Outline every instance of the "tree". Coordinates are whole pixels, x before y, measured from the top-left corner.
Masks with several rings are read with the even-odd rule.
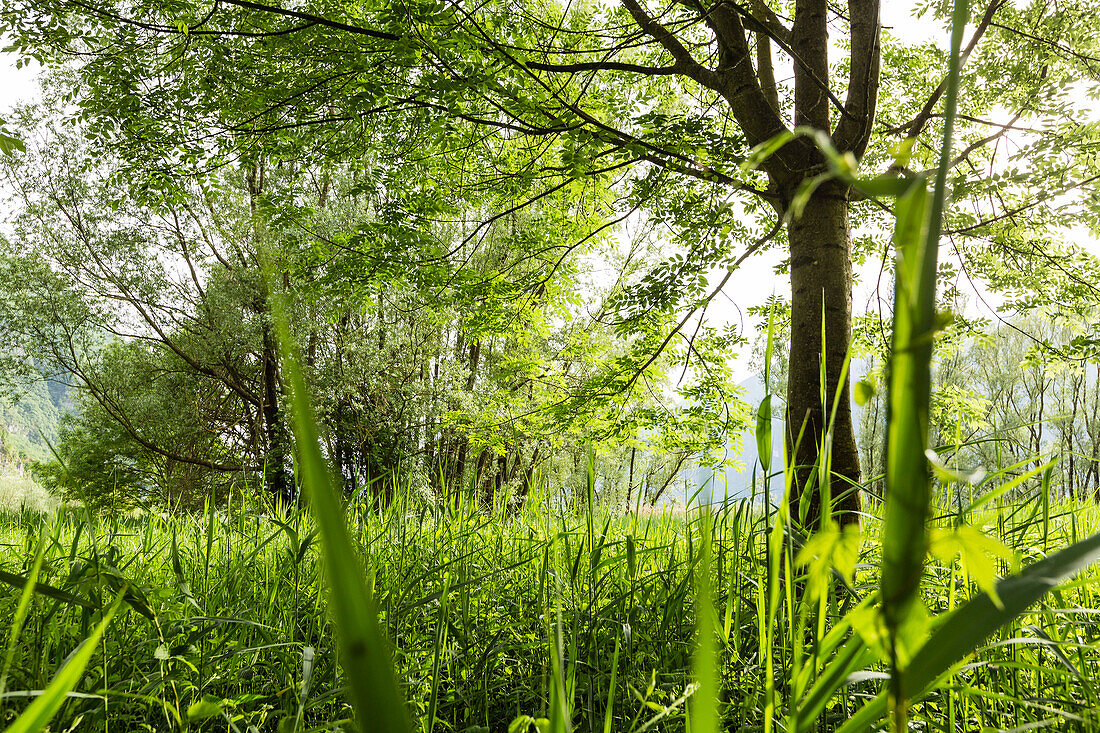
[[[260,485],[287,501],[296,497],[286,473],[290,447],[282,417],[284,402],[268,313],[271,294],[286,299],[330,455],[348,493],[388,502],[398,481],[412,480],[448,497],[470,484],[490,503],[507,487],[522,502],[540,471],[569,472],[554,454],[598,442],[613,450],[634,430],[676,424],[676,451],[686,455],[713,444],[725,409],[728,372],[713,369],[683,383],[684,405],[670,408],[645,399],[621,400],[614,389],[592,394],[611,377],[604,365],[623,358],[625,339],[607,324],[577,324],[568,312],[597,305],[607,289],[577,296],[576,228],[596,216],[572,191],[552,191],[538,204],[484,226],[485,211],[507,207],[511,191],[472,203],[455,193],[431,195],[422,177],[448,172],[413,164],[416,180],[394,165],[379,180],[362,174],[364,160],[326,166],[260,159],[228,167],[201,183],[181,178],[170,196],[144,200],[118,171],[118,159],[92,155],[78,131],[52,127],[48,113],[18,115],[27,140],[27,154],[5,166],[15,194],[7,223],[13,235],[0,259],[0,295],[6,307],[2,340],[12,354],[34,353],[82,391],[82,410],[62,436],[61,452],[71,468],[52,477],[93,504],[150,498],[186,508],[214,493]],[[703,328],[689,348],[710,358],[727,343]],[[580,392],[591,398],[548,409],[562,395]],[[667,364],[664,358],[645,374],[647,386]],[[111,451],[128,471],[106,470]],[[656,337],[664,320],[652,317]]]
[[[1097,467],[1100,463],[1100,384],[1095,366],[1097,359],[1093,313],[1056,312],[1044,306],[1034,311],[1016,310],[1010,303],[998,324],[980,331],[961,319],[950,327],[937,347],[930,441],[946,463],[974,476],[999,473],[1018,476],[1056,461],[1049,474],[1052,495],[1072,498],[1097,497]],[[881,394],[875,393],[863,408],[860,424],[861,457],[874,476],[882,472],[883,461],[881,436],[885,428],[885,405]],[[954,495],[944,497],[963,506],[971,499],[972,490],[965,484],[954,484]],[[1019,496],[1034,491],[1040,480],[1036,478],[1016,489]],[[882,371],[880,355],[871,373]],[[979,490],[998,485],[985,482]]]
[[[792,289],[786,437],[799,470],[797,487],[809,491],[821,448],[830,445],[832,471],[845,484],[859,481],[860,470],[842,366],[851,340],[852,214],[874,219],[877,202],[859,201],[846,186],[827,176],[824,155],[814,140],[791,129],[811,129],[851,160],[885,168],[892,148],[903,152],[894,165],[928,165],[935,143],[945,58],[935,47],[906,50],[881,33],[878,0],[850,0],[844,13],[819,0],[780,3],[682,0],[659,8],[633,0],[614,7],[582,4],[563,9],[534,3],[388,3],[370,7],[324,1],[294,7],[240,0],[213,3],[23,0],[4,9],[3,24],[22,53],[55,58],[78,53],[84,87],[79,101],[97,136],[124,146],[130,159],[169,175],[181,168],[198,168],[261,143],[272,153],[307,148],[319,156],[338,157],[361,145],[363,119],[386,114],[445,142],[432,153],[475,157],[489,166],[468,185],[518,185],[534,201],[533,176],[553,187],[575,181],[606,185],[611,171],[630,169],[630,179],[620,185],[633,205],[672,227],[685,250],[632,292],[634,303],[697,312],[709,303],[705,272],[736,267],[736,249],[754,252],[784,227]],[[975,10],[965,60],[964,147],[953,163],[957,192],[991,202],[949,216],[948,236],[994,236],[993,246],[1022,244],[1013,227],[1062,205],[1056,194],[1096,179],[1081,172],[1090,132],[1067,134],[1064,120],[1076,117],[1065,90],[1091,62],[1097,31],[1086,22],[1088,3],[1016,5],[996,0]],[[997,142],[1026,122],[1035,136],[1028,152],[1042,162],[1022,176],[981,177],[996,160]],[[738,168],[750,149],[788,134],[755,173]],[[855,521],[859,492],[846,492],[841,508],[844,521]],[[502,139],[529,141],[503,157],[496,149]],[[989,120],[998,104],[1012,109],[1007,125]],[[822,403],[839,403],[834,425],[827,426]],[[832,26],[846,42],[829,40]],[[820,511],[811,501],[810,524]]]

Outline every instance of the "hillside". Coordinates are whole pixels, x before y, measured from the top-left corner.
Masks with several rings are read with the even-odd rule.
[[[0,384],[0,449],[2,457],[8,461],[34,461],[46,459],[50,455],[49,444],[56,442],[58,426],[62,415],[73,407],[68,386],[56,381],[43,378],[34,382],[18,385]]]

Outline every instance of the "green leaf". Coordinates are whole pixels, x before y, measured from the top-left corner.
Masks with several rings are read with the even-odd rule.
[[[853,397],[858,406],[864,406],[875,396],[876,388],[872,379],[864,378],[857,381],[853,386]]]
[[[892,156],[894,165],[900,167],[906,167],[911,159],[913,148],[918,138],[914,137],[908,137],[889,146],[887,150],[888,154]]]
[[[25,152],[26,148],[22,140],[4,133],[0,131],[0,154],[13,155],[16,151]]]
[[[411,727],[404,701],[398,688],[388,646],[380,628],[374,599],[363,572],[361,559],[354,549],[345,525],[344,510],[327,464],[321,453],[318,429],[282,303],[276,299],[273,304],[274,318],[279,338],[284,374],[291,389],[295,432],[299,457],[297,465],[300,483],[319,526],[332,609],[338,633],[340,654],[339,661],[348,679],[348,691],[361,731],[382,730],[395,733],[410,732]]]
[[[217,716],[222,713],[222,707],[220,703],[217,699],[209,697],[204,698],[190,705],[187,710],[187,719],[190,721],[198,721],[203,720]]]
[[[1011,562],[1014,558],[1013,553],[999,541],[984,534],[972,525],[964,524],[952,530],[934,529],[931,534],[930,550],[934,556],[945,562],[952,562],[957,555],[961,555],[962,566],[978,585],[981,590],[989,594],[991,599],[998,608],[1002,607],[996,588],[996,569],[995,558],[1000,558]]]
[[[740,166],[742,172],[754,170],[790,141],[796,137],[795,133],[790,131],[784,131],[754,148]]]
[[[758,457],[765,474],[769,473],[772,454],[772,430],[771,395],[767,394],[762,400],[757,410],[755,435],[757,443]]]
[[[81,644],[55,676],[41,695],[37,697],[4,733],[30,733],[44,730],[67,698],[68,693],[72,691],[79,682],[87,665],[98,646],[99,641],[120,607],[124,596],[121,592],[112,605],[92,632]]]
[[[850,182],[852,186],[869,198],[888,197],[902,198],[915,185],[923,185],[923,179],[919,177],[914,178],[885,175],[870,179],[856,179]]]
[[[796,565],[807,568],[808,583],[807,590],[811,599],[821,598],[832,580],[831,570],[835,569],[847,580],[851,582],[858,559],[861,540],[859,525],[849,524],[842,528],[834,521],[830,521],[822,529],[810,536],[798,553],[795,560]]]
[[[522,715],[517,717],[509,724],[508,733],[529,733],[532,725],[540,733],[549,733],[550,729],[550,723],[549,719],[543,718],[537,718],[527,715]]]

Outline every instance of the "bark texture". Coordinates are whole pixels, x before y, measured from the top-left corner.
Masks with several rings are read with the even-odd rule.
[[[849,394],[849,378],[841,373],[850,344],[852,287],[851,243],[847,189],[839,184],[828,184],[820,188],[788,229],[791,252],[791,339],[785,436],[789,455],[795,466],[796,490],[791,493],[791,517],[800,517],[801,504],[806,504],[805,526],[818,526],[822,513],[822,495],[831,496],[834,515],[842,523],[858,522],[861,495],[853,488],[860,478],[858,447],[854,435]],[[835,416],[830,420],[834,399],[839,399]],[[823,486],[818,475],[828,475],[828,484]],[[819,472],[820,461],[825,461],[828,472]],[[824,391],[820,381],[824,372]]]

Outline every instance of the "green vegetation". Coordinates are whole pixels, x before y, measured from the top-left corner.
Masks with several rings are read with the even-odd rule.
[[[356,507],[346,516],[363,569],[369,569],[383,628],[392,642],[399,686],[417,720],[425,724],[434,703],[435,730],[504,729],[518,715],[546,718],[554,675],[561,674],[575,730],[602,730],[610,708],[611,731],[635,731],[690,690],[696,619],[692,588],[702,534],[699,519],[669,514],[623,517],[595,510],[591,536],[586,515],[552,516],[536,504],[520,516],[474,511],[472,502],[443,515],[403,498],[384,514]],[[140,598],[118,616],[58,720],[73,721],[80,715],[91,729],[122,728],[224,730],[231,720],[239,729],[282,730],[346,727],[354,715],[345,695],[332,618],[326,611],[317,525],[305,517],[231,507],[228,514],[86,518],[80,511],[23,523],[4,520],[2,566],[9,572],[28,568],[41,537],[46,550],[39,582],[89,602],[93,609],[43,593],[35,596],[8,676],[7,691],[44,689],[59,665],[90,631],[126,580],[140,588]],[[835,664],[834,641],[806,631],[835,624],[877,581],[880,562],[879,520],[869,520],[855,556],[851,588],[838,582],[810,609],[781,589],[777,606],[769,608],[768,521],[741,504],[713,516],[711,570],[723,725],[732,730],[763,725],[767,706],[784,716],[810,687],[807,683]],[[911,718],[937,730],[1005,729],[1044,720],[1054,729],[1100,730],[1092,683],[1100,673],[1100,588],[1092,571],[998,631],[927,699],[913,706]],[[969,521],[1004,539],[1026,564],[1100,529],[1100,511],[1090,503],[1053,502],[1048,526],[1032,495],[1027,502],[1000,500]],[[962,606],[980,573],[952,556],[933,562],[921,594],[933,614]],[[825,704],[820,715],[825,730],[838,726],[880,689],[883,667],[872,663]],[[683,727],[684,701],[664,716],[661,731]],[[6,720],[30,701],[17,695],[4,698]],[[3,618],[11,618],[19,594],[1,594]],[[775,699],[767,701],[765,659],[773,665]],[[937,526],[951,528],[956,514],[937,510]],[[554,657],[559,633],[564,654]]]
[[[0,460],[18,460],[40,461],[50,458],[49,444],[57,442],[59,422],[69,407],[70,397],[68,388],[63,384],[36,375],[35,379],[12,390],[6,390],[0,403]]]
[[[26,510],[33,512],[46,512],[56,507],[58,500],[45,489],[27,469],[21,469],[11,465],[0,465],[0,512],[14,514]]]
[[[6,394],[0,394],[0,512],[18,512],[24,508],[34,511],[47,511],[57,503],[57,498],[47,490],[33,474],[30,467],[33,462],[50,459],[50,444],[57,444],[59,424],[68,407],[68,390],[63,384],[37,376],[33,381],[23,384],[16,390],[5,390]]]
[[[1095,132],[1069,101],[1100,40],[1074,9],[1042,3],[933,4],[950,23],[950,45],[920,56],[882,32],[878,1],[855,0],[834,20],[825,0],[739,3],[560,7],[534,3],[284,6],[225,0],[209,9],[176,2],[21,0],[0,15],[15,50],[48,62],[81,60],[47,79],[41,103],[17,110],[0,138],[15,198],[0,264],[1,367],[10,375],[68,374],[81,396],[34,475],[71,502],[56,511],[0,515],[2,609],[10,618],[0,677],[0,721],[13,733],[73,728],[264,731],[691,731],[1099,730],[1100,506],[1086,495],[1100,480],[1094,428],[1100,412],[1088,365],[1099,363],[1093,257],[1064,243],[1070,224],[1096,223],[1095,204],[1070,193],[1096,182]],[[659,502],[689,461],[721,468],[754,414],[733,382],[729,356],[745,336],[706,324],[706,311],[746,258],[774,243],[786,247],[792,294],[757,308],[768,317],[749,498],[677,509]],[[959,287],[940,242],[950,236],[959,267],[1001,290],[1021,325],[1036,324],[1032,346],[989,344],[982,321],[951,312]],[[892,309],[852,320],[853,268],[879,242],[892,267]],[[869,356],[872,371],[851,390],[868,432],[858,445],[848,388],[853,364]],[[879,82],[920,70],[917,95]],[[776,80],[775,44],[791,64],[793,86]],[[757,471],[783,482],[781,496],[758,491]],[[987,121],[1007,104],[1018,110],[1006,125]],[[828,85],[835,74],[849,79],[843,102]],[[775,411],[785,415],[782,439],[771,434]],[[1010,130],[1019,155],[997,152]]]

